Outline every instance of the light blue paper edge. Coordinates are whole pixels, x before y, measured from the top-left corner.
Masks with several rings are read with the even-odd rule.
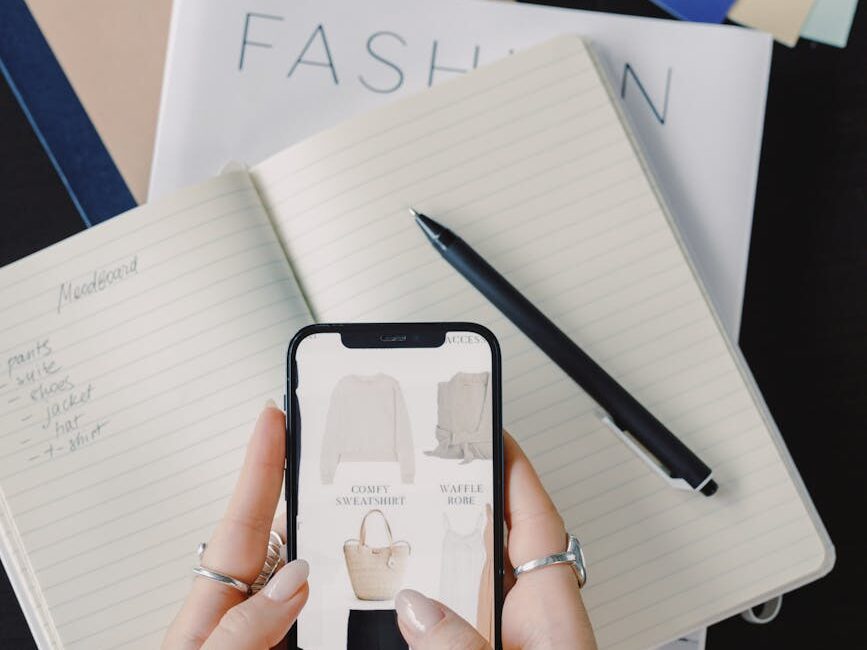
[[[800,36],[807,39],[820,42],[840,48],[845,48],[848,42],[849,35],[859,0],[816,0],[814,5],[801,30]]]

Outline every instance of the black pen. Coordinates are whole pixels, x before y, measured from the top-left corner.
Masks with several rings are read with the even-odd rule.
[[[719,489],[712,477],[712,470],[538,309],[465,242],[450,230],[410,208],[417,223],[438,252],[607,412],[600,419],[673,487],[700,492],[708,497]]]

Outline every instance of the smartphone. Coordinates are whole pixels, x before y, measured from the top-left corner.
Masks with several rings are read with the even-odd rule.
[[[500,350],[493,333],[473,323],[384,323],[380,324],[320,324],[302,328],[290,342],[287,366],[287,429],[286,488],[289,558],[303,557],[310,563],[310,598],[287,639],[287,647],[314,650],[407,649],[397,623],[393,597],[402,588],[413,588],[444,603],[475,626],[494,648],[500,648],[503,560],[503,459]]]

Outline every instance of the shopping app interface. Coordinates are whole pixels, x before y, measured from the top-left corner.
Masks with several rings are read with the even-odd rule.
[[[296,352],[298,375],[297,397],[301,423],[297,527],[298,555],[310,562],[310,598],[298,621],[298,646],[307,650],[406,648],[397,627],[393,596],[402,588],[412,588],[445,603],[490,639],[493,627],[493,472],[492,361],[490,346],[482,336],[472,332],[448,332],[443,345],[436,348],[345,348],[338,333],[314,334],[302,340]]]

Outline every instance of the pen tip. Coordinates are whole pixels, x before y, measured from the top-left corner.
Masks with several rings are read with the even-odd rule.
[[[718,489],[718,485],[715,481],[711,479],[702,487],[701,492],[706,496],[711,496],[716,493]]]
[[[414,208],[410,207],[409,210],[413,217],[417,217],[420,216],[420,213],[415,210]]]

